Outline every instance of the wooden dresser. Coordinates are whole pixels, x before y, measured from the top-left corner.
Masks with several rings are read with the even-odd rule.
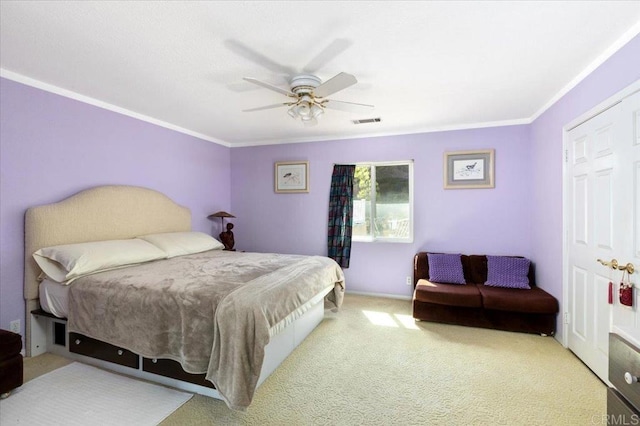
[[[609,333],[609,380],[614,387],[607,390],[607,418],[608,424],[629,424],[640,424],[640,350],[626,339],[615,333]]]

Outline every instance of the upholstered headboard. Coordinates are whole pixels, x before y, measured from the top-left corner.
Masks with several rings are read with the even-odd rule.
[[[162,193],[143,187],[112,185],[97,187],[82,191],[57,203],[39,206],[28,209],[25,215],[25,256],[24,297],[26,301],[26,347],[28,356],[30,349],[31,328],[30,311],[39,308],[37,279],[41,271],[31,255],[40,248],[58,245],[95,241],[133,238],[137,236],[153,233],[191,231],[191,215],[190,210],[177,204]]]

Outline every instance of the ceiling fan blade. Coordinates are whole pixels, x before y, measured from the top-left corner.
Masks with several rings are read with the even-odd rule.
[[[332,60],[351,46],[352,42],[346,39],[336,39],[311,60],[302,70],[305,73],[314,74],[321,69]]]
[[[350,111],[360,112],[364,109],[371,109],[375,108],[374,105],[365,104],[349,102],[336,100],[330,99],[332,100],[326,100],[322,102],[322,105],[327,108],[346,111],[352,112]]]
[[[254,84],[258,85],[277,92],[291,97],[296,97],[296,95],[290,91],[270,84],[250,77],[244,77],[243,79]]]
[[[323,98],[357,83],[356,79],[353,75],[341,72],[314,89],[314,96]]]
[[[246,112],[250,112],[264,110],[277,108],[285,106],[290,106],[294,103],[282,103],[278,104],[275,104],[259,107],[243,110],[241,111]]]
[[[224,41],[226,47],[235,53],[276,73],[289,75],[293,75],[296,71],[291,68],[273,61],[262,54],[246,46],[240,42],[232,39],[228,39]]]

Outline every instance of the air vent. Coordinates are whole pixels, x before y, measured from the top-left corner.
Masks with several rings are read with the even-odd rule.
[[[351,121],[355,124],[364,124],[381,122],[381,118],[377,117],[379,118],[362,119],[358,120],[353,120]]]

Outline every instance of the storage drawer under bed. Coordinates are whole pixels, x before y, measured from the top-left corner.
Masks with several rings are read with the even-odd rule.
[[[75,353],[133,368],[138,370],[139,364],[140,356],[126,349],[113,345],[76,333],[69,333],[69,351]],[[203,386],[215,389],[214,385],[205,379],[205,374],[191,374],[184,371],[178,362],[168,359],[151,359],[142,357],[142,370],[146,372]]]
[[[76,333],[71,332],[69,335],[69,351],[75,353],[137,369],[139,366],[139,356],[131,351]]]
[[[630,343],[618,335],[611,333],[609,336],[609,370],[608,375],[610,381],[616,389],[635,409],[637,413],[640,408],[640,383],[637,381],[640,376],[640,352]]]
[[[215,386],[209,381],[205,379],[205,374],[193,374],[185,372],[182,368],[179,362],[168,359],[151,359],[143,357],[142,367],[143,371],[195,384],[215,389]]]
[[[639,424],[640,418],[637,411],[613,388],[609,388],[607,391],[607,424],[630,425]]]

